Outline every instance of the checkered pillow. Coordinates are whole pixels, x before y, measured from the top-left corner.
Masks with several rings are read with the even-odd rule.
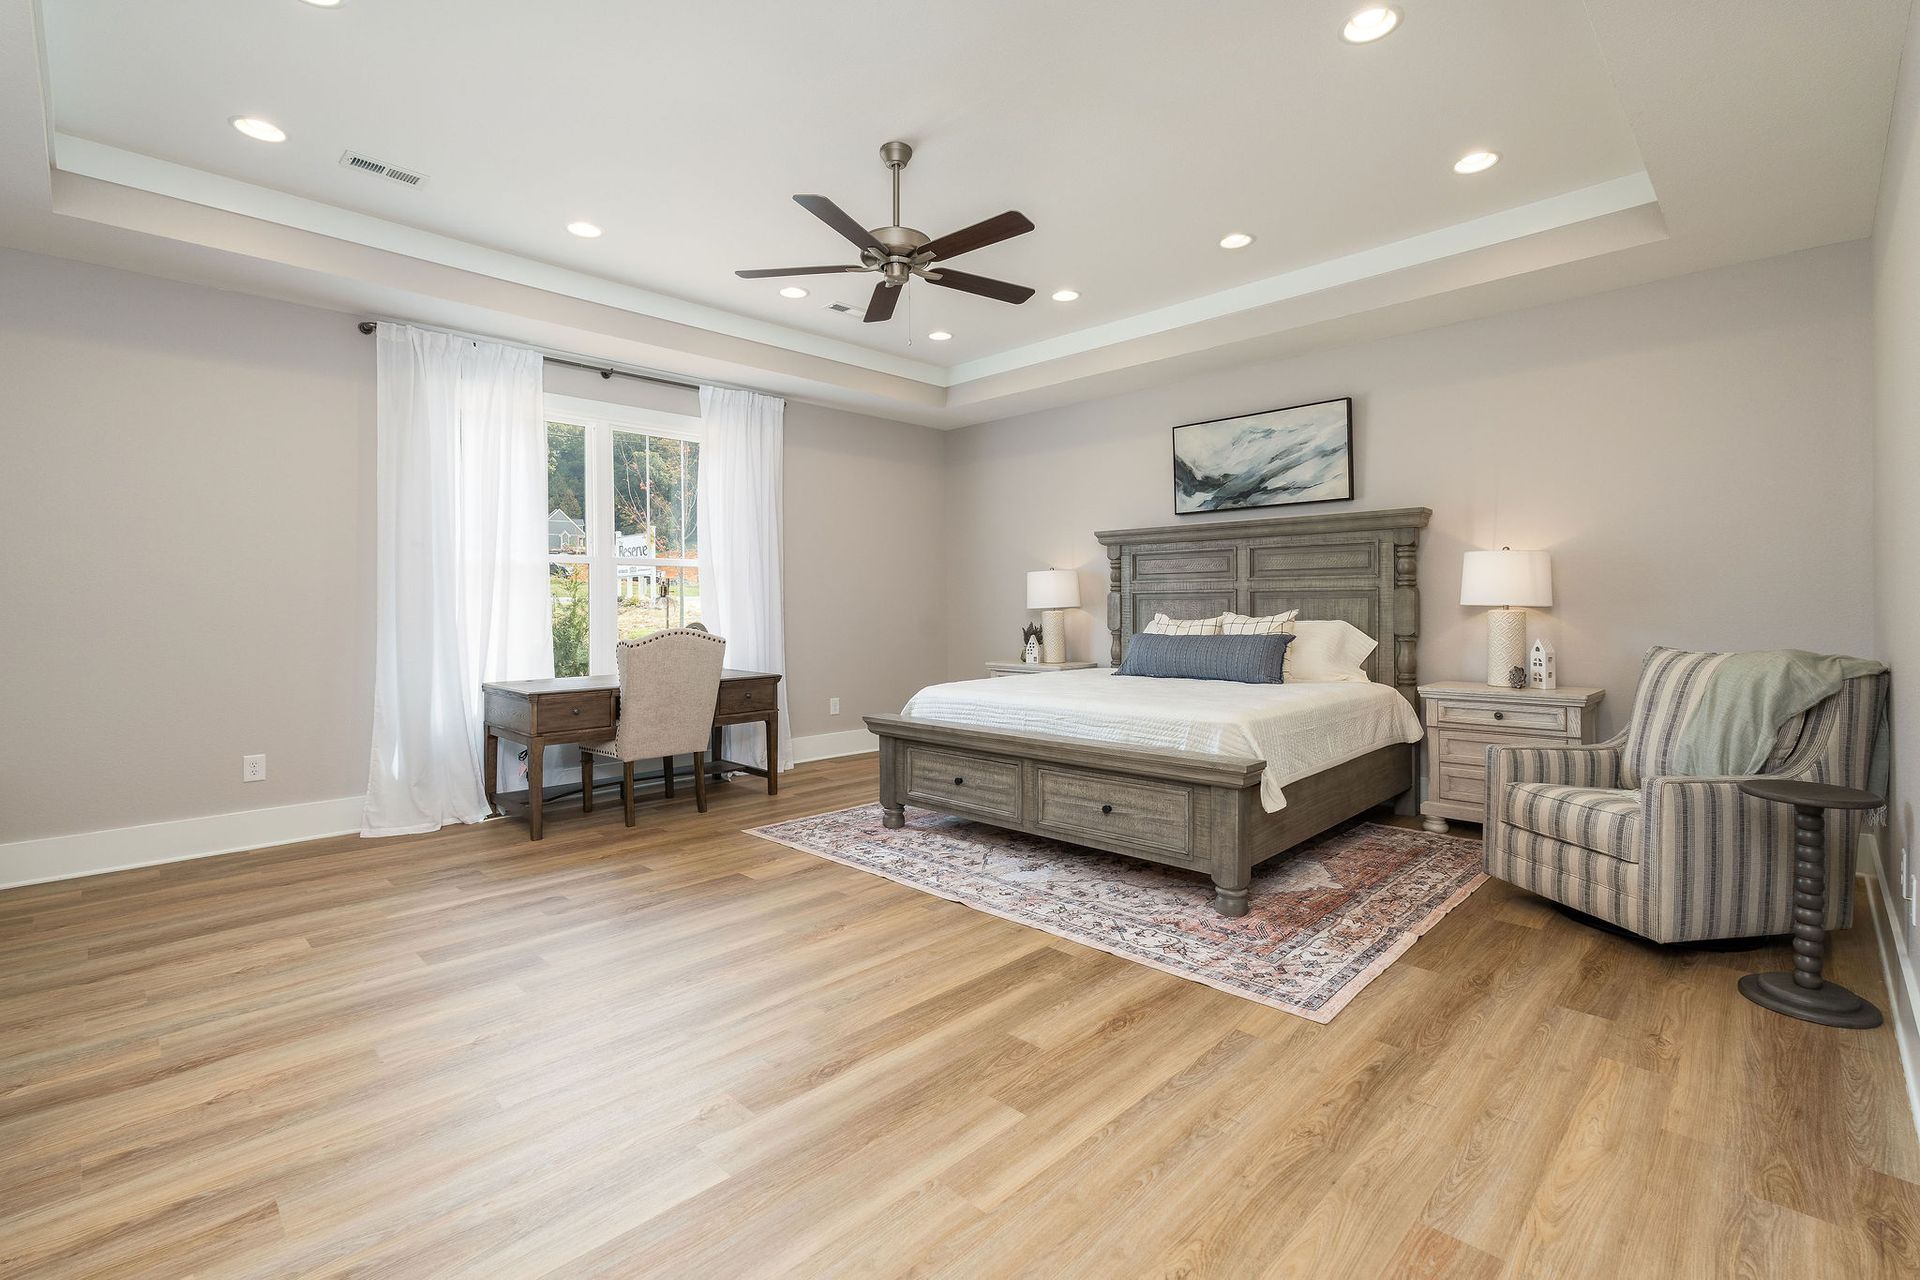
[[[1201,619],[1172,619],[1163,613],[1158,613],[1143,630],[1143,634],[1187,636],[1208,635],[1218,635],[1223,632],[1220,617]]]
[[[1241,615],[1230,611],[1219,616],[1221,635],[1257,635],[1294,634],[1294,622],[1298,615],[1298,609],[1283,613],[1264,616]]]

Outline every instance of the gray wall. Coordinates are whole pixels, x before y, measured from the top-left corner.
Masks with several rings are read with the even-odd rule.
[[[370,735],[374,510],[374,348],[343,315],[0,249],[0,382],[5,450],[0,472],[0,688],[7,730],[0,744],[0,843],[351,796],[364,792]],[[893,710],[945,668],[945,604],[940,567],[942,437],[923,428],[793,402],[787,413],[787,617],[791,716],[796,737],[856,729],[865,710]],[[697,412],[693,395],[553,369],[550,390]],[[240,756],[266,752],[269,779],[242,785]]]
[[[370,345],[340,315],[0,249],[0,382],[5,448],[0,473],[0,704],[6,707],[0,754],[0,842],[342,797],[365,791],[371,717],[374,490],[374,379]],[[266,752],[268,780],[241,784],[241,755]]]
[[[1893,668],[1893,770],[1889,829],[1883,833],[1882,866],[1889,886],[1918,869],[1910,861],[1920,851],[1916,812],[1920,809],[1920,505],[1920,312],[1920,47],[1910,33],[1893,115],[1873,246],[1876,398],[1874,540],[1877,654]],[[1908,897],[1914,887],[1910,878],[1903,894],[1897,887],[1892,901],[1905,937],[1909,984],[1920,980],[1912,965],[1920,955],[1920,928],[1914,928]],[[1920,1014],[1896,996],[1896,1016],[1904,1015],[1910,1035]]]
[[[1802,647],[1859,654],[1873,646],[1869,536],[1872,479],[1867,246],[1854,242],[1400,337],[1250,366],[1141,392],[965,429],[948,442],[949,676],[973,675],[987,658],[1011,656],[1023,621],[1023,572],[1048,565],[1081,569],[1084,608],[1070,621],[1071,654],[1105,661],[1104,558],[1092,530],[1172,523],[1169,428],[1177,423],[1346,395],[1355,397],[1356,502],[1300,512],[1426,505],[1435,513],[1421,550],[1423,677],[1484,678],[1485,626],[1480,610],[1458,606],[1461,552],[1476,547],[1548,548],[1554,553],[1555,607],[1533,620],[1558,648],[1562,683],[1606,686],[1603,727],[1624,722],[1642,653],[1653,643],[1706,648]]]

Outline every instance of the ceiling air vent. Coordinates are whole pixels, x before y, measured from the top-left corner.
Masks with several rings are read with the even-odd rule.
[[[418,186],[426,180],[425,175],[409,171],[378,161],[359,153],[348,151],[341,155],[340,164],[344,167],[361,171],[373,176],[386,178],[411,186]]]

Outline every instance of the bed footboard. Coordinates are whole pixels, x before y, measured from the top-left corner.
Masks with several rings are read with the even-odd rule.
[[[1412,777],[1409,748],[1387,748],[1318,777],[1336,778],[1331,788],[1316,788],[1311,778],[1289,787],[1289,808],[1276,815],[1262,810],[1259,793],[1265,762],[1256,759],[1199,753],[1150,751],[1046,736],[992,731],[898,716],[878,715],[865,717],[880,746],[880,800],[886,827],[901,827],[909,805],[1209,874],[1215,887],[1215,907],[1225,916],[1245,915],[1252,868],[1269,856],[1406,789]]]

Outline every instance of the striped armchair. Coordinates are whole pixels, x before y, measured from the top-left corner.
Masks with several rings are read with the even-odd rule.
[[[1655,648],[1646,658],[1628,729],[1608,742],[1582,747],[1489,747],[1484,860],[1487,873],[1660,943],[1783,934],[1792,928],[1793,810],[1743,794],[1737,777],[1675,776],[1667,771],[1685,711],[1699,693],[1699,677],[1715,654]],[[1763,773],[1864,788],[1889,677],[1884,674],[1848,679],[1840,692],[1784,725]],[[1850,925],[1856,844],[1866,815],[1856,811],[1831,813],[1827,824],[1828,928]]]

